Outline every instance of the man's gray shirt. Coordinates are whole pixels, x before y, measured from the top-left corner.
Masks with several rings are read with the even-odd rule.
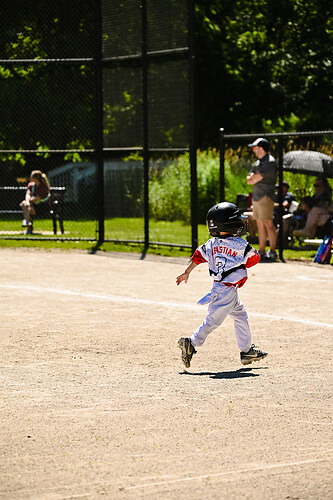
[[[277,175],[277,167],[276,162],[273,156],[267,153],[263,158],[257,160],[253,166],[250,172],[256,173],[260,173],[263,178],[262,180],[253,185],[253,200],[258,201],[266,195],[273,200],[275,200],[275,187]]]

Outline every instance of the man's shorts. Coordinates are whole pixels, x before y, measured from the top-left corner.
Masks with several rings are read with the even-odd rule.
[[[272,199],[265,195],[265,196],[260,199],[260,200],[252,202],[253,206],[253,219],[256,220],[273,220],[274,206],[274,202]]]

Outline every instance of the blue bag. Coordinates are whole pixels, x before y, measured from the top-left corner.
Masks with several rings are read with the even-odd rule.
[[[321,263],[328,263],[329,265],[331,258],[331,251],[333,239],[333,236],[324,236],[323,241],[319,247],[317,252],[314,258],[314,262]]]

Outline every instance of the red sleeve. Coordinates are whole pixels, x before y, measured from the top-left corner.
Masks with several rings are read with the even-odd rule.
[[[257,252],[250,255],[249,256],[244,264],[246,268],[248,268],[252,267],[258,263],[260,262],[260,256]]]
[[[191,259],[194,263],[198,265],[199,264],[207,262],[202,255],[198,248],[197,248],[195,252],[192,256]]]

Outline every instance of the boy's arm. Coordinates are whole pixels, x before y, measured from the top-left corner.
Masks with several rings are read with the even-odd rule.
[[[248,244],[245,251],[244,260],[244,264],[246,268],[248,268],[252,267],[258,263],[260,262],[260,256],[258,252],[249,244]]]
[[[198,264],[191,260],[191,262],[189,265],[181,275],[177,276],[176,280],[176,284],[179,285],[182,281],[186,281],[184,282],[187,283],[189,276],[192,271]]]

